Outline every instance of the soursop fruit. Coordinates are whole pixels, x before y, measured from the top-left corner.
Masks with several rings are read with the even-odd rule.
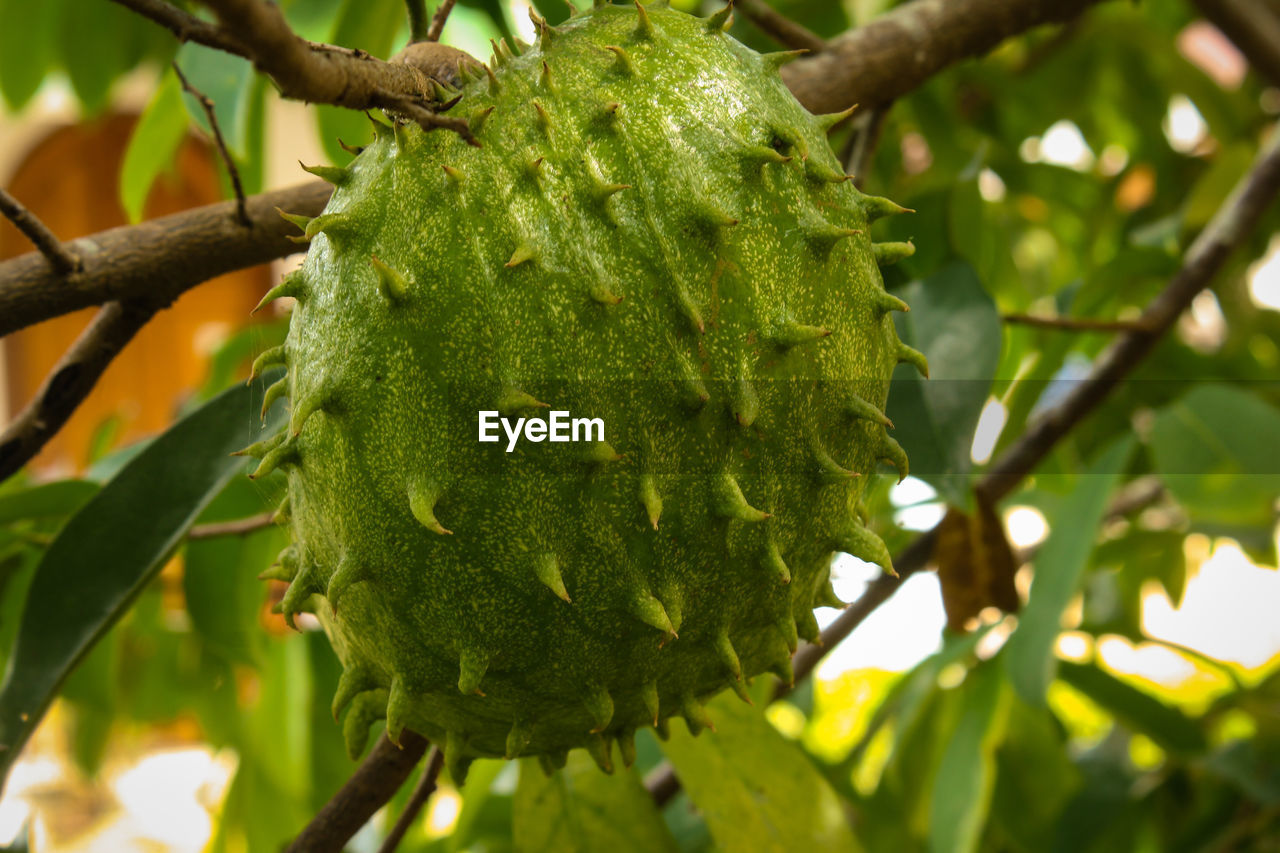
[[[634,757],[633,732],[680,714],[694,732],[709,724],[703,701],[764,671],[788,680],[797,637],[817,638],[814,606],[837,604],[828,579],[832,555],[842,550],[891,569],[887,548],[866,526],[859,494],[880,458],[907,469],[883,411],[890,374],[900,361],[925,369],[923,356],[898,341],[890,313],[907,306],[884,290],[878,267],[911,252],[910,244],[872,244],[867,224],[902,207],[855,190],[827,144],[826,130],[842,116],[812,116],[786,90],[777,69],[795,54],[759,55],[725,34],[729,10],[701,20],[656,4],[600,5],[556,28],[540,22],[537,46],[498,44],[489,66],[462,64],[458,91],[440,88],[449,115],[467,119],[475,140],[402,122],[376,123],[375,139],[346,167],[315,168],[335,189],[324,214],[299,224],[310,244],[304,265],[267,296],[296,298],[287,341],[259,358],[254,371],[287,368],[266,396],[292,401],[288,429],[249,451],[261,459],[255,477],[281,468],[288,478],[284,516],[294,541],[266,576],[289,582],[282,613],[313,612],[346,668],[334,701],[354,756],[364,749],[370,724],[383,719],[393,741],[406,727],[442,744],[455,774],[474,756],[536,756],[554,768],[571,748],[586,747],[604,770]],[[604,422],[586,441],[479,442],[478,414],[547,419],[550,409]]]

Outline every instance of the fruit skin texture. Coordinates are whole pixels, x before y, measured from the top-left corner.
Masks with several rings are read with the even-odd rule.
[[[629,762],[634,730],[681,714],[695,732],[707,724],[704,699],[766,670],[788,679],[797,635],[816,639],[813,606],[838,604],[829,588],[829,560],[838,549],[891,568],[884,544],[863,525],[859,493],[880,458],[907,469],[882,413],[890,375],[900,360],[924,366],[922,357],[899,342],[889,313],[906,307],[884,291],[878,267],[910,251],[909,244],[871,244],[868,222],[902,208],[858,192],[844,175],[824,136],[837,117],[813,117],[788,93],[776,70],[790,55],[760,56],[723,33],[724,15],[701,20],[654,4],[645,8],[601,5],[555,29],[542,25],[537,47],[499,45],[489,68],[470,74],[449,114],[468,118],[481,148],[447,132],[376,123],[375,139],[348,167],[315,169],[336,187],[325,214],[301,225],[312,242],[304,266],[267,297],[296,296],[288,340],[254,367],[288,367],[269,398],[287,393],[293,407],[288,429],[249,452],[262,459],[256,477],[280,468],[289,479],[284,515],[295,539],[266,577],[292,581],[280,609],[316,613],[346,668],[333,709],[348,707],[345,728],[353,755],[364,749],[369,724],[385,717],[393,741],[406,726],[443,745],[456,774],[475,756],[539,755],[553,768],[570,748],[586,747],[605,770],[612,768],[614,740]],[[605,421],[605,443],[477,443],[477,411],[498,409],[511,418],[546,414],[546,406]]]

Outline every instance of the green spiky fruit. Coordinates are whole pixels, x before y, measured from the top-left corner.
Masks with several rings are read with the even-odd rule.
[[[791,55],[759,56],[723,33],[724,15],[699,20],[656,3],[646,8],[602,5],[558,28],[542,27],[538,46],[500,47],[485,74],[464,73],[460,98],[447,114],[468,118],[479,147],[452,133],[384,123],[350,167],[319,172],[336,187],[324,215],[300,224],[311,244],[304,266],[268,296],[296,297],[287,343],[261,357],[259,367],[288,366],[267,402],[287,393],[293,409],[287,430],[257,448],[259,476],[280,467],[288,478],[287,518],[295,541],[269,576],[291,581],[281,610],[317,614],[345,667],[334,710],[349,706],[346,728],[354,752],[363,748],[370,723],[384,717],[393,740],[407,727],[443,744],[454,767],[474,756],[541,755],[553,767],[567,749],[586,746],[607,769],[617,739],[625,757],[633,730],[681,714],[695,730],[705,725],[704,699],[766,670],[788,679],[796,636],[815,638],[814,605],[830,604],[829,563],[839,549],[890,568],[885,545],[859,520],[860,494],[879,458],[906,469],[882,411],[893,366],[924,359],[898,341],[890,313],[906,307],[884,291],[877,264],[901,257],[905,245],[873,246],[865,231],[872,220],[902,208],[856,191],[824,138],[835,117],[812,117],[787,91],[776,70]],[[604,421],[604,441],[479,443],[478,412],[530,417],[550,408]]]

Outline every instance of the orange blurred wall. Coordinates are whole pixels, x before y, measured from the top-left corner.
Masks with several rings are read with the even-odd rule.
[[[168,426],[183,398],[204,379],[208,352],[231,330],[246,323],[249,312],[270,284],[270,266],[261,266],[220,277],[190,291],[148,324],[114,361],[87,400],[33,462],[34,468],[49,473],[71,473],[85,467],[92,435],[112,414],[121,418],[116,445],[152,434]],[[118,198],[118,174],[136,116],[118,114],[53,130],[21,160],[7,189],[63,239],[70,239],[127,223]],[[2,341],[7,411],[13,416],[27,404],[50,369],[92,317],[96,308],[53,319],[17,333]],[[192,137],[183,144],[172,172],[161,177],[148,198],[144,216],[151,218],[218,201],[221,197],[218,174],[209,147]],[[31,246],[11,224],[0,219],[0,260],[31,251]]]

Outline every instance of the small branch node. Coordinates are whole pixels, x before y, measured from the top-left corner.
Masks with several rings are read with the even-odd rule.
[[[51,230],[14,197],[4,190],[0,188],[0,212],[22,232],[47,260],[56,273],[62,277],[81,271],[82,263],[78,256],[69,251]]]

